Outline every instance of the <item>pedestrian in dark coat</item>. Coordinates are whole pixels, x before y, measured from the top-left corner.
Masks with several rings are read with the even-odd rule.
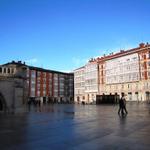
[[[119,101],[119,108],[118,113],[119,115],[121,110],[121,114],[124,115],[126,113],[127,114],[128,113],[126,109],[126,100],[124,94],[122,92],[122,95]]]

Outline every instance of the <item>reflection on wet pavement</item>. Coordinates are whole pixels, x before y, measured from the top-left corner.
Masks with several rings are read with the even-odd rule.
[[[98,106],[92,105],[70,105],[72,104],[65,105],[61,104],[49,105],[45,105],[38,107],[31,106],[25,109],[21,112],[18,112],[14,114],[4,114],[0,113],[0,150],[30,150],[39,149],[56,150],[60,149],[77,150],[83,149],[90,150],[110,149],[124,150],[128,149],[135,150],[139,149],[143,150],[146,149],[150,149],[150,105],[144,104],[128,103],[127,107],[129,114],[125,116],[120,116],[117,114],[118,110],[118,105],[102,105]]]

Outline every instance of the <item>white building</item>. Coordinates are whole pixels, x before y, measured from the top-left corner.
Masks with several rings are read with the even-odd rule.
[[[85,67],[85,97],[87,101],[87,103],[91,103],[96,102],[96,95],[99,94],[98,83],[99,79],[98,81],[98,65],[96,61],[88,61],[90,62],[86,64]]]
[[[124,56],[105,61],[105,72],[106,76],[105,89],[104,93],[107,94],[113,94],[117,93],[117,94],[121,95],[121,93],[126,93],[127,99],[128,100],[139,100],[138,94],[139,92],[138,86],[140,78],[139,63],[139,58],[137,53],[135,53],[133,54]]]
[[[134,54],[133,54],[117,58],[106,61],[106,69],[105,67],[106,75],[106,84],[112,84],[123,83],[139,81],[140,74],[139,69],[139,61],[138,54],[136,53]]]
[[[139,47],[127,50],[126,51],[122,50],[119,52],[114,54],[112,53],[109,55],[105,55],[101,57],[95,58],[97,59],[92,59],[83,67],[76,70],[75,70],[74,74],[75,80],[74,79],[75,85],[75,99],[83,100],[83,98],[86,103],[90,103],[95,101],[96,99],[96,95],[101,95],[106,94],[104,95],[116,94],[121,96],[121,93],[124,93],[126,95],[126,99],[130,101],[150,101],[150,46],[147,42],[147,44],[141,43]],[[83,80],[80,79],[82,78]]]
[[[99,93],[100,95],[105,94],[107,95],[112,94],[116,94],[121,95],[122,92],[126,95],[126,99],[129,101],[149,101],[150,99],[150,86],[149,82],[150,76],[149,70],[150,62],[150,45],[146,43],[146,45],[142,43],[142,44],[139,45],[139,47],[129,50],[125,51],[121,51],[118,53],[109,55],[105,57],[102,57],[98,59],[100,75],[99,77],[100,81],[99,87],[100,87]],[[101,78],[105,80],[103,82],[102,84]],[[102,66],[103,64],[103,68],[102,70]],[[103,74],[101,73],[103,70]]]
[[[83,101],[87,101],[85,99],[85,67],[80,67],[82,68],[79,68],[75,70],[74,71],[74,95],[75,97],[74,98],[75,102],[79,103]]]
[[[91,103],[96,102],[96,95],[97,95],[99,91],[98,82],[99,81],[98,78],[98,65],[96,61],[94,60],[90,60],[89,63],[88,63],[83,67],[79,68],[74,71],[74,77],[75,85],[74,83],[75,95],[75,101],[79,103],[84,101],[86,103]]]

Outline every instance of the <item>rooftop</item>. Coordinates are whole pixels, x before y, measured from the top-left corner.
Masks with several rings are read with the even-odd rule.
[[[146,45],[145,43],[141,43],[140,42],[139,47],[134,48],[126,50],[120,50],[119,52],[115,53],[111,53],[108,55],[104,54],[103,56],[95,58],[92,58],[88,61],[91,62],[99,62],[104,61],[115,58],[130,54],[135,53],[135,51],[140,51],[144,49],[150,48],[150,45],[147,41]]]
[[[67,74],[72,75],[70,74],[74,75],[73,74],[72,72],[68,73],[59,71],[51,70],[38,67],[28,65],[24,62],[20,61],[17,61],[17,62],[13,60],[12,62],[8,62],[8,63],[2,65],[2,66],[11,65],[15,65],[20,67],[21,66],[28,67],[32,70],[34,70],[46,72],[57,73],[64,74],[69,75]]]

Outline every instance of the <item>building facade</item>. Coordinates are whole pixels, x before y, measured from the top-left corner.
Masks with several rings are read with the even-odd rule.
[[[20,110],[22,107],[24,103],[25,105],[25,98],[27,98],[24,92],[24,79],[16,77],[12,78],[8,77],[0,77],[0,113],[3,112],[9,112],[13,113]]]
[[[94,60],[89,61],[85,66],[85,97],[87,101],[87,103],[91,103],[96,102],[96,96],[98,93],[99,92],[98,87],[99,89],[98,84],[99,80],[98,79],[98,65],[96,61],[95,60]]]
[[[80,102],[91,103],[96,102],[96,96],[98,93],[99,89],[98,82],[99,82],[98,77],[98,66],[97,62],[93,59],[94,60],[90,60],[84,67],[79,68],[74,71],[74,79],[75,85],[74,83],[75,93],[75,102],[82,103]]]
[[[83,101],[85,102],[86,101],[85,96],[85,67],[80,67],[82,68],[79,68],[75,70],[74,71],[74,90],[75,98],[75,102],[79,103]]]
[[[117,94],[121,95],[121,93],[125,93],[126,94],[128,98],[126,99],[131,100],[138,100],[137,94],[138,92],[137,88],[139,80],[140,80],[139,64],[138,55],[137,53],[133,53],[135,54],[130,54],[125,56],[117,57],[119,58],[112,59],[105,61],[105,70],[104,68],[105,76],[105,84],[103,84],[103,91],[100,92],[100,95],[104,93],[105,94]]]
[[[29,99],[30,100],[39,100],[42,102],[73,102],[74,98],[74,77],[73,73],[67,73],[40,68],[26,65],[26,64],[19,61],[17,62],[13,61],[10,63],[8,63],[0,66],[0,77],[11,78],[21,78],[23,81],[23,87],[24,95],[26,95],[22,101],[22,103],[27,103]]]
[[[87,80],[87,76],[88,72],[93,72],[91,67],[87,72],[86,66],[89,66],[94,64],[98,66],[96,70],[95,69],[95,74],[97,74],[97,76],[88,74],[90,78],[96,78],[95,87],[91,87],[91,90],[96,90],[94,97],[95,99],[95,95],[104,95],[102,94],[109,95],[114,94],[121,95],[121,92],[125,94],[128,101],[149,101],[150,99],[150,46],[147,42],[147,44],[141,43],[138,47],[133,49],[127,50],[122,50],[119,52],[114,54],[112,53],[109,55],[105,56],[90,60],[84,67],[85,74],[84,78],[85,78],[85,95],[89,94],[90,96],[91,91],[86,90],[90,87],[86,84],[91,82]],[[89,102],[89,98],[86,98],[86,101]],[[75,95],[75,100],[76,98],[76,93]],[[76,85],[76,81],[75,79],[75,83]],[[94,101],[94,99],[91,100]],[[75,76],[76,78],[76,73]]]
[[[74,96],[74,77],[73,73],[65,73],[49,70],[44,69],[35,67],[28,67],[27,70],[27,83],[29,88],[27,89],[29,90],[28,93],[30,98],[35,98],[42,101],[61,102],[73,102]]]

